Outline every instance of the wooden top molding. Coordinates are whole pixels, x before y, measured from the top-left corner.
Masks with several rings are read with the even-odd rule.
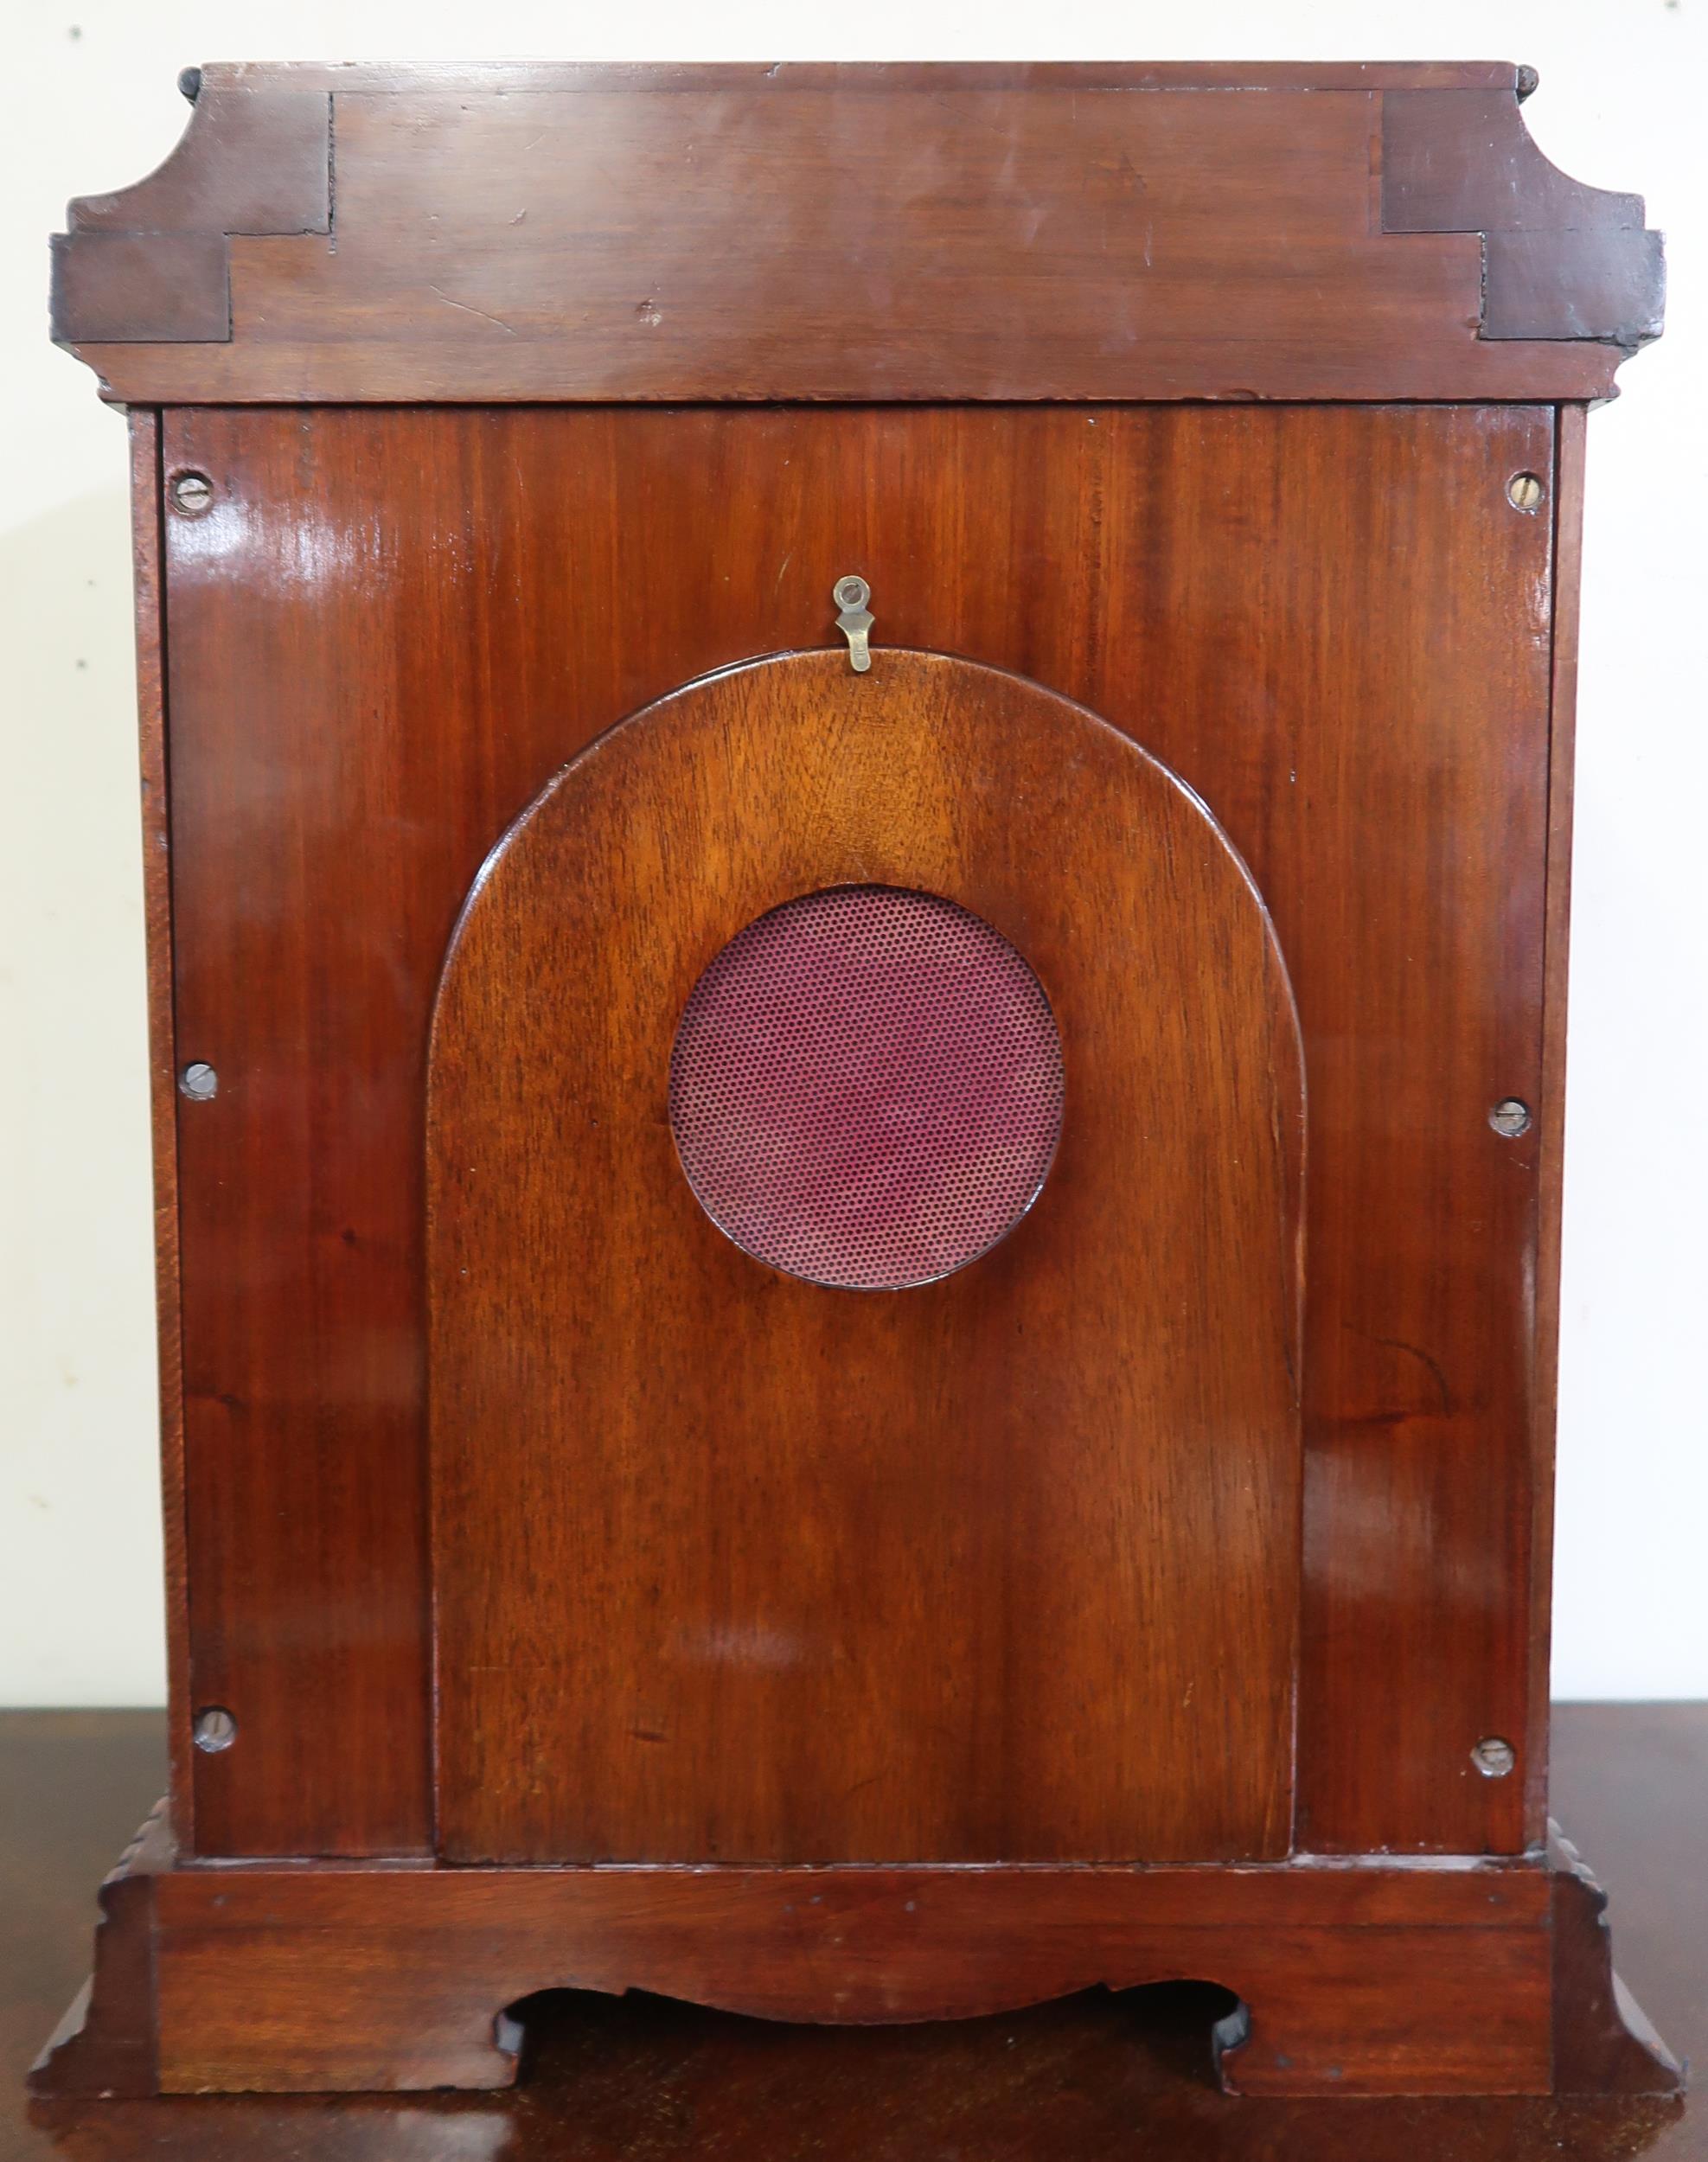
[[[211,80],[202,86],[183,138],[157,171],[125,191],[75,200],[67,209],[67,233],[53,237],[53,313],[55,341],[74,344],[117,341],[148,345],[228,345],[233,342],[231,245],[236,236],[315,235],[325,247],[331,238],[330,99],[327,93],[258,82],[230,86]]]
[[[1535,78],[1508,65],[611,67],[509,63],[466,67],[235,65],[199,70],[189,129],[157,172],[125,192],[74,201],[54,247],[54,336],[98,370],[106,396],[136,404],[560,400],[1587,400],[1609,396],[1619,361],[1660,331],[1663,265],[1640,198],[1586,188],[1552,168],[1528,137],[1518,106]]]
[[[1595,341],[1630,351],[1660,335],[1665,269],[1660,234],[1646,230],[1643,198],[1588,187],[1562,173],[1547,160],[1527,133],[1513,97],[1486,89],[1388,93],[1383,97],[1383,229],[1391,233],[1477,233],[1483,237],[1486,273],[1481,336],[1494,341]]]

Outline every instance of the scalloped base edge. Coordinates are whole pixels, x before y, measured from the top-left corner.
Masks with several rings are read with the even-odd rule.
[[[1685,2075],[1612,1972],[1604,1894],[1563,1840],[1540,1862],[1409,1865],[1384,1858],[1215,1868],[448,1869],[429,1865],[294,1862],[177,1865],[163,1810],[156,1812],[101,1890],[94,1974],[38,2060],[30,2085],[49,2096],[504,2088],[517,2076],[520,2000],[547,1987],[648,1991],[772,2018],[870,2024],[967,2016],[1040,2001],[1090,1986],[1200,1978],[1233,1991],[1241,2002],[1212,2029],[1212,2052],[1225,2090],[1245,2095],[1671,2095]]]

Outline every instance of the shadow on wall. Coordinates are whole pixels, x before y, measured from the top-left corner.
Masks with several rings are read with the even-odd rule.
[[[144,982],[129,518],[121,450],[115,441],[116,484],[0,535],[0,646],[8,784],[0,801],[0,1399],[8,1411],[0,1463],[0,1704],[151,1704],[163,1696]]]

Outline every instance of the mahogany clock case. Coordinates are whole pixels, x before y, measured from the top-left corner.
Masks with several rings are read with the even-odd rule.
[[[1598,1893],[1546,1826],[1547,1600],[1573,668],[1585,408],[1659,322],[1659,253],[1637,202],[1558,176],[1525,135],[1511,67],[579,70],[210,68],[180,150],[134,190],[75,204],[56,257],[56,328],[131,413],[149,902],[174,1760],[171,1796],[104,1891],[95,1985],[36,2075],[55,2092],[493,2085],[515,2076],[514,2003],[541,1987],[644,1988],[787,2019],[935,2018],[1177,1975],[1222,1982],[1246,2009],[1218,2038],[1227,2084],[1288,2093],[1665,2091],[1678,2074],[1611,1981]],[[1046,994],[1066,1078],[1059,1139],[1034,1203],[982,1258],[905,1289],[828,1290],[743,1252],[696,1201],[670,1138],[671,1042],[694,982],[743,928],[805,893],[873,888],[944,897],[1009,945]],[[830,589],[851,571],[870,585],[872,667],[855,671]]]

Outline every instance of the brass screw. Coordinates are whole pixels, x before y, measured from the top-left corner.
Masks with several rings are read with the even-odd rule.
[[[204,514],[210,506],[213,499],[212,483],[205,474],[198,471],[185,471],[175,476],[170,485],[171,499],[175,507],[184,515],[195,516]]]
[[[1529,514],[1536,513],[1543,499],[1543,484],[1538,475],[1530,471],[1521,471],[1513,476],[1508,483],[1506,491],[1509,501],[1516,509]]]

